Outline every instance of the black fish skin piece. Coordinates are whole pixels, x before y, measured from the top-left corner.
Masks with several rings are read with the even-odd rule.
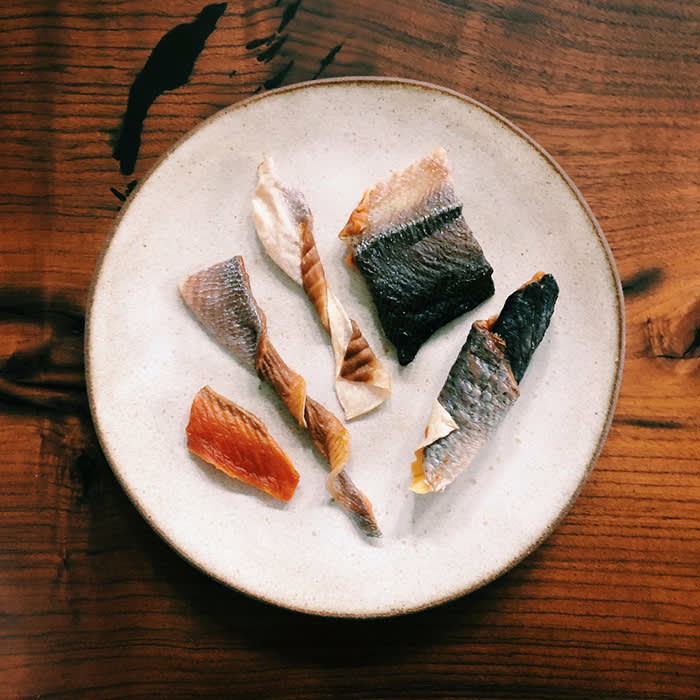
[[[545,274],[533,280],[511,294],[506,300],[500,314],[491,327],[491,331],[505,340],[505,355],[511,367],[515,380],[520,383],[535,350],[544,336],[549,324],[559,292],[558,284],[552,274]]]
[[[396,347],[399,364],[404,366],[412,361],[423,343],[438,329],[461,314],[475,307],[494,293],[491,265],[486,261],[481,248],[469,229],[461,213],[461,205],[433,212],[429,216],[390,232],[379,235],[364,242],[355,250],[354,261],[365,279],[375,303],[380,321],[387,337]]]

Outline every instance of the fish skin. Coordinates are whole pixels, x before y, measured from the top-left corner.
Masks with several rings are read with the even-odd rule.
[[[272,344],[265,332],[260,341],[255,366],[256,373],[260,378],[270,384],[279,398],[301,427],[307,428],[308,424],[306,420],[306,383],[303,377],[290,368],[284,361]]]
[[[300,267],[303,288],[306,295],[313,305],[323,326],[327,333],[332,334],[332,331],[328,309],[328,284],[312,231],[312,220],[310,217],[302,220],[299,225],[301,236],[301,244]]]
[[[220,344],[251,368],[255,368],[259,343],[266,330],[266,321],[264,315],[257,305],[252,295],[247,274],[240,257],[234,257],[189,276],[180,283],[179,288],[182,298],[208,333]]]
[[[407,365],[413,360],[421,346],[440,328],[450,321],[476,306],[494,293],[491,265],[485,259],[481,248],[461,216],[444,221],[438,211],[431,215],[433,221],[440,221],[440,228],[416,240],[409,236],[401,236],[403,230],[375,238],[355,255],[354,262],[362,273],[374,301],[381,324],[387,337],[396,348],[398,360],[401,365]],[[426,232],[430,225],[426,221]]]
[[[396,348],[399,363],[404,366],[412,361],[420,348],[439,328],[479,304],[494,293],[491,268],[480,245],[464,219],[462,207],[451,184],[445,150],[436,148],[431,154],[367,190],[340,235],[351,251],[350,262],[362,273],[376,307],[379,319],[386,336]]]
[[[367,497],[358,489],[345,470],[345,466],[349,458],[350,450],[350,436],[338,418],[322,405],[309,397],[307,397],[305,414],[310,435],[319,452],[327,458],[331,466],[331,471],[327,480],[327,489],[336,502],[343,507],[364,534],[371,537],[381,537],[382,534],[375,517],[371,503]]]
[[[539,274],[508,297],[501,312],[490,330],[504,339],[506,344],[506,356],[517,382],[520,383],[535,350],[541,341],[548,327],[559,292],[558,284],[552,274]]]
[[[441,491],[465,469],[486,442],[493,431],[519,396],[518,386],[505,359],[505,343],[482,324],[476,322],[472,327],[466,341],[450,371],[437,400],[457,424],[457,429],[423,449],[422,463],[425,479],[431,491]]]
[[[418,493],[441,491],[466,469],[503,419],[520,394],[519,383],[536,348],[542,340],[550,321],[558,294],[558,286],[553,276],[539,272],[528,282],[508,297],[499,316],[473,324],[465,342],[448,374],[437,400],[454,422],[455,429],[416,451],[416,460],[413,465],[414,480],[411,489]]]
[[[188,448],[195,454],[231,477],[261,490],[282,501],[289,501],[295,492],[299,479],[299,474],[285,453],[271,435],[262,421],[253,414],[205,386],[194,397],[186,430]]]
[[[403,170],[391,173],[387,179],[378,182],[366,190],[339,236],[353,252],[368,240],[420,218],[426,212],[447,208],[458,203],[450,180],[446,153],[444,149],[436,148],[429,155],[411,164]]]
[[[269,256],[289,277],[302,287],[308,299],[314,307],[322,325],[330,337],[335,365],[335,387],[336,395],[348,421],[374,409],[383,403],[391,394],[391,380],[389,374],[377,358],[356,322],[349,317],[338,299],[329,287],[313,234],[313,216],[304,196],[299,190],[282,185],[278,180],[272,158],[267,158],[258,165],[258,180],[252,202],[253,218],[258,236]]]
[[[375,356],[355,321],[351,320],[352,333],[344,354],[342,363],[340,367],[340,377],[349,381],[356,382],[368,382],[372,380],[374,373],[374,362]]]

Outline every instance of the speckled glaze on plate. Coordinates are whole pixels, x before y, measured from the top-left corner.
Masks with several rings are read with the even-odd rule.
[[[597,460],[611,421],[622,371],[624,319],[619,279],[605,238],[579,192],[552,159],[520,130],[481,104],[441,87],[397,79],[351,78],[295,85],[238,103],[208,119],[167,152],[124,205],[97,267],[89,303],[86,357],[90,403],[101,444],[120,482],[148,521],[176,551],[214,578],[262,600],[313,614],[363,617],[391,615],[425,608],[470,592],[506,571],[546,539],[571,506]],[[366,540],[325,492],[326,465],[269,389],[208,337],[180,301],[176,284],[182,277],[239,253],[244,257],[255,296],[267,315],[270,338],[289,365],[306,377],[309,395],[342,416],[333,391],[333,359],[326,336],[301,289],[286,279],[259,245],[252,222],[250,202],[259,161],[272,155],[283,182],[303,190],[314,214],[316,240],[330,285],[392,374],[393,395],[380,409],[349,424],[353,451],[347,469],[372,501],[385,536],[379,541]],[[367,186],[428,153],[435,145],[445,147],[465,216],[494,268],[495,296],[435,334],[409,366],[401,369],[379,326],[360,274],[344,265],[345,248],[336,236]],[[473,321],[497,313],[507,295],[539,269],[555,274],[561,290],[552,323],[522,382],[520,398],[471,468],[443,493],[418,496],[408,491],[414,448],[421,439],[430,408]],[[302,474],[292,502],[283,505],[228,478],[192,456],[186,448],[185,429],[192,398],[205,383],[259,416]]]

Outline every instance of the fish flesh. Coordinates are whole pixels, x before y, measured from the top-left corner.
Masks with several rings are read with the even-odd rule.
[[[450,178],[446,151],[437,147],[427,156],[367,189],[339,235],[349,249],[348,262],[358,268],[366,282],[375,305],[383,330],[396,349],[399,363],[404,366],[412,361],[420,348],[434,332],[453,319],[478,305],[494,293],[492,270],[479,243],[467,224]]]
[[[295,492],[299,479],[299,474],[286,454],[270,434],[262,421],[251,413],[205,386],[194,397],[186,430],[188,447],[190,451],[228,475],[261,490],[282,501],[289,501]]]
[[[258,166],[258,181],[252,203],[254,221],[258,236],[270,257],[293,281],[302,286],[308,298],[315,308],[322,325],[330,336],[335,362],[335,391],[348,421],[372,410],[385,401],[391,393],[391,382],[389,374],[379,361],[354,320],[350,319],[328,284],[314,238],[312,213],[302,193],[295,189],[282,186],[278,181],[272,160],[268,157]]]
[[[237,256],[190,275],[179,286],[182,298],[195,317],[214,339],[233,354],[250,370],[269,383],[300,426],[307,429],[315,446],[331,465],[326,487],[338,504],[345,509],[362,531],[369,536],[377,537],[381,535],[370,501],[355,485],[345,470],[350,448],[350,436],[340,420],[320,404],[307,396],[305,380],[287,365],[272,344],[268,336],[266,317],[254,298],[242,257]]]
[[[412,468],[413,478],[411,489],[417,493],[441,491],[466,469],[500,423],[520,394],[520,383],[535,350],[541,341],[549,325],[559,291],[556,280],[552,275],[538,272],[532,279],[508,297],[499,316],[473,323],[464,346],[460,351],[434,404],[423,441],[418,447]]]

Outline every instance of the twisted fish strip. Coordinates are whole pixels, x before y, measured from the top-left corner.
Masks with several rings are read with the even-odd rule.
[[[237,256],[196,273],[183,280],[180,285],[181,296],[196,318],[210,335],[265,381],[269,382],[281,400],[302,427],[307,428],[314,444],[321,454],[328,459],[331,470],[327,482],[327,489],[336,501],[347,511],[358,526],[366,535],[376,537],[381,535],[370,502],[344,471],[349,455],[350,436],[344,426],[331,412],[306,395],[305,380],[285,363],[268,338],[265,315],[254,299],[242,258]]]
[[[349,318],[328,284],[313,235],[313,220],[311,212],[302,193],[294,189],[283,187],[277,179],[272,161],[268,158],[258,166],[258,182],[252,202],[254,220],[258,236],[271,258],[292,280],[301,285],[314,307],[323,326],[330,336],[335,360],[335,390],[348,421],[368,412],[387,399],[391,392],[390,377],[371,349],[355,321]]]

